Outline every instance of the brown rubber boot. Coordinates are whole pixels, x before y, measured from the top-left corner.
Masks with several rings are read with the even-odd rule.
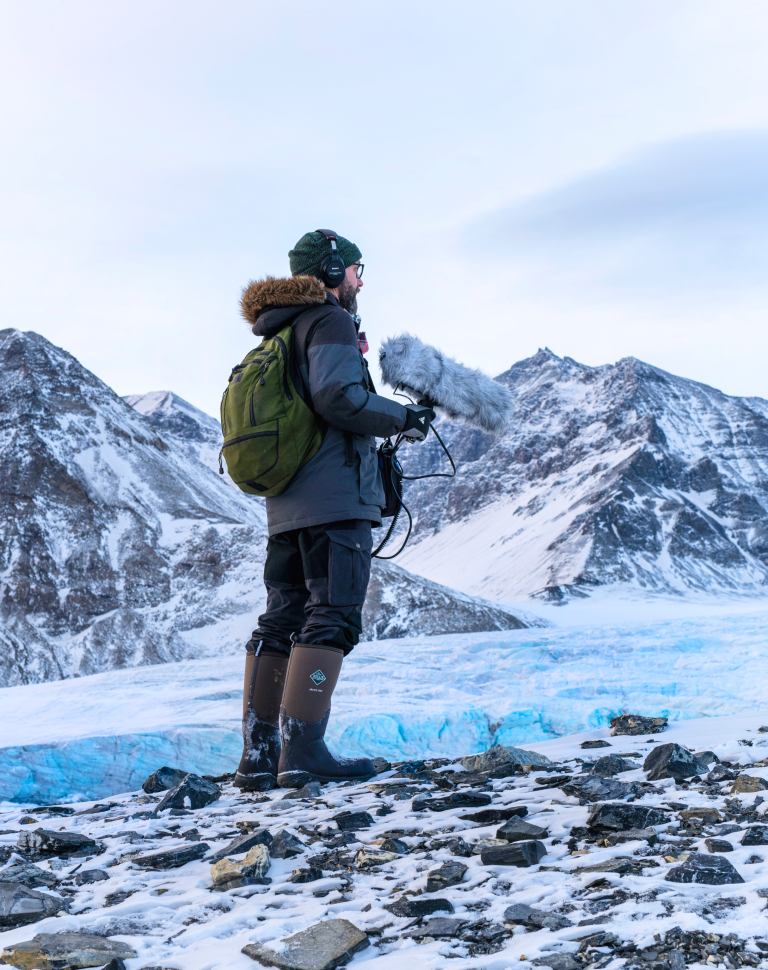
[[[277,787],[277,772],[280,753],[279,712],[288,663],[288,656],[272,647],[263,648],[261,642],[256,642],[254,651],[247,651],[245,669],[242,726],[244,746],[241,760],[235,775],[234,784],[243,790],[262,791]]]
[[[368,758],[354,759],[336,757],[325,747],[324,736],[330,714],[331,698],[338,679],[344,654],[341,649],[329,646],[295,643],[291,655],[280,711],[280,730],[282,745],[279,762],[277,781],[281,787],[299,788],[311,781],[330,782],[366,780],[376,774],[374,763]]]

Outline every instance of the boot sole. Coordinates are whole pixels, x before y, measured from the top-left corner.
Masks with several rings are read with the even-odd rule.
[[[267,773],[263,773],[252,775],[243,775],[237,772],[232,783],[243,791],[266,791],[274,789],[278,787],[278,781],[274,774]]]
[[[348,781],[362,782],[366,781],[376,776],[376,772],[358,776],[325,776],[304,771],[291,771],[289,772],[279,773],[277,777],[277,785],[282,788],[297,789],[303,787],[310,782],[329,783],[350,782]]]

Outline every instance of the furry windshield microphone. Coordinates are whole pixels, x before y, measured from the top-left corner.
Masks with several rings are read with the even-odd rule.
[[[457,419],[489,433],[499,433],[505,429],[509,421],[513,404],[511,393],[505,386],[493,380],[478,370],[468,368],[412,335],[405,333],[382,341],[379,354],[379,363],[384,383],[395,390],[401,390],[418,400],[427,402],[452,419]]]

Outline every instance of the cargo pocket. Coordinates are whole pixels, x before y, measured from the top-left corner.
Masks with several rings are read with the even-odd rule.
[[[359,477],[360,499],[361,503],[381,508],[385,505],[385,497],[379,469],[376,447],[364,438],[356,437],[356,445],[360,460],[359,465]]]
[[[360,605],[364,603],[371,570],[372,535],[370,527],[364,529],[348,530],[329,530],[327,534],[329,539],[329,569],[328,590],[329,604],[345,606]]]

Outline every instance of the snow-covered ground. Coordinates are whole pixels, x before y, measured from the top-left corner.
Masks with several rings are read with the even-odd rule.
[[[712,750],[717,758],[753,779],[767,779],[768,768],[759,764],[768,749],[757,714],[674,722],[662,735],[610,738],[610,749],[582,750],[582,740],[609,737],[607,728],[530,746],[561,764],[497,779],[450,777],[462,764],[441,765],[438,771],[386,771],[370,782],[354,786],[324,785],[318,797],[286,800],[282,790],[264,796],[243,794],[225,783],[222,797],[201,810],[156,813],[160,796],[128,793],[76,816],[41,817],[43,826],[96,838],[99,852],[89,857],[37,862],[70,911],[0,933],[0,946],[7,948],[40,933],[88,932],[121,940],[137,953],[127,967],[182,967],[186,970],[248,970],[256,965],[240,950],[256,942],[281,952],[283,939],[325,920],[346,920],[368,936],[367,945],[351,961],[354,968],[376,961],[380,970],[437,970],[448,965],[456,969],[509,970],[548,961],[556,968],[615,970],[625,965],[668,968],[670,952],[676,957],[671,966],[768,967],[765,911],[768,877],[765,846],[750,840],[765,822],[765,802],[758,794],[731,794],[731,783],[674,782],[670,777],[648,784],[641,762],[654,745],[670,742]],[[637,785],[624,808],[636,812],[658,810],[645,830],[616,844],[586,828],[590,807],[561,789],[577,772],[606,752],[632,758],[636,764],[610,781]],[[258,826],[299,839],[294,858],[271,858],[270,883],[218,891],[211,889],[211,856],[244,831]],[[525,822],[539,827],[543,858],[526,868],[498,864],[471,851],[481,840],[494,838],[500,823],[473,818],[479,799],[495,810],[526,809]],[[722,885],[688,884],[667,878],[693,853],[729,868],[730,881]],[[35,828],[17,805],[0,810],[0,848],[13,849],[19,836]],[[458,921],[431,934],[429,923],[384,908],[440,900],[435,916]],[[135,857],[162,850],[193,849],[199,857],[178,868],[160,870]],[[524,904],[557,921],[556,928],[532,929],[509,922],[510,904]],[[453,886],[430,892],[427,874],[450,862],[467,867]],[[413,800],[420,795],[442,797],[447,792],[465,799],[465,806],[430,812]],[[345,811],[370,813],[345,838],[336,819]],[[359,852],[380,849],[388,836],[399,840],[394,852],[370,865]],[[733,849],[713,857],[706,838],[726,838]],[[76,885],[75,874],[99,868],[102,880]],[[459,836],[467,845],[456,850],[449,844]],[[467,782],[476,806],[467,808]],[[243,853],[230,848],[229,855],[242,863]],[[310,881],[290,878],[299,869]]]
[[[384,640],[360,645],[346,661],[335,698],[329,738],[343,753],[400,758],[461,755],[484,750],[494,743],[527,744],[602,726],[619,712],[669,716],[671,720],[768,711],[768,604],[744,601],[710,606],[677,602],[598,599],[557,608],[538,606],[536,612],[561,625],[555,628]],[[238,759],[242,658],[223,657],[106,672],[93,676],[0,690],[0,799],[40,804],[74,797],[97,798],[132,789],[162,763],[210,774],[231,770]]]

